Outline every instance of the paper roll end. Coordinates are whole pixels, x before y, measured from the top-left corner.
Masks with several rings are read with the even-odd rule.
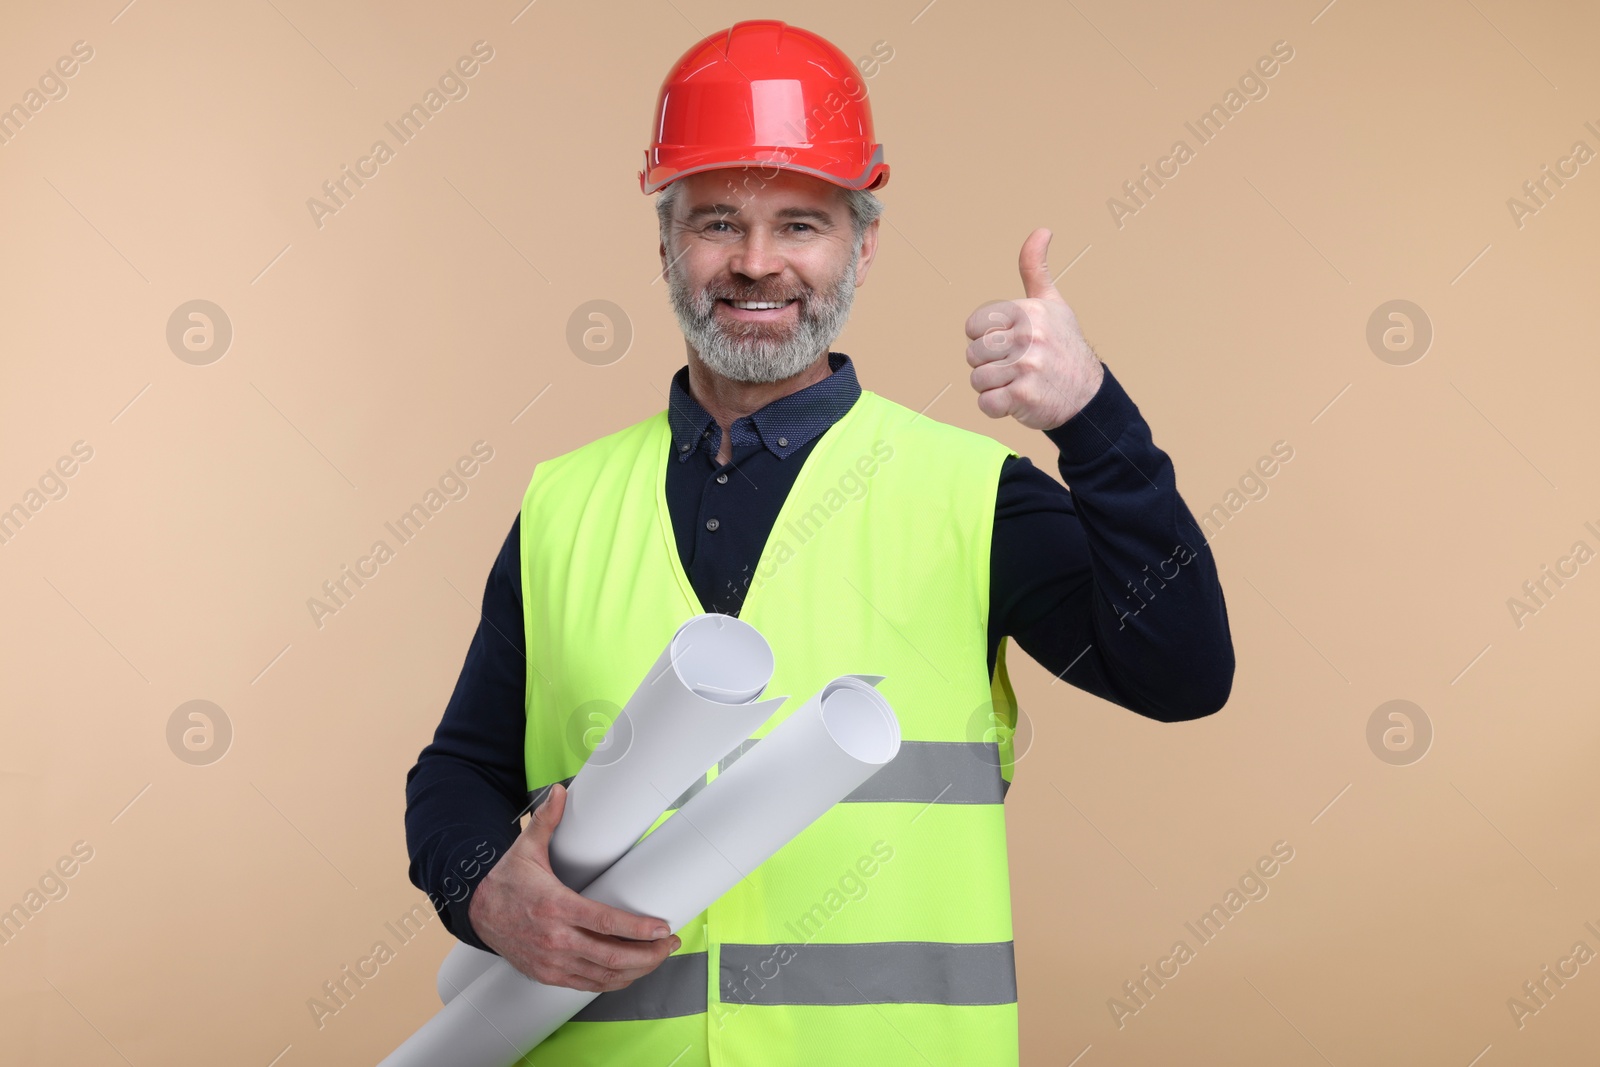
[[[746,704],[757,700],[770,682],[774,668],[773,652],[765,637],[753,626],[735,617],[716,613],[702,613],[684,622],[670,641],[666,653],[673,671],[686,689],[705,699],[724,704]]]
[[[860,680],[874,676],[846,675],[835,679],[824,687],[820,696],[820,713],[824,728],[844,752],[864,763],[880,766],[888,763],[898,754],[901,738],[900,723],[887,699],[870,684],[862,684]]]

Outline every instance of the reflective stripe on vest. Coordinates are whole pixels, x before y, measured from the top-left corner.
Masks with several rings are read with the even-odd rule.
[[[920,943],[789,944],[759,945],[723,943],[720,954],[721,1001],[725,1003],[780,1005],[842,1005],[912,1003],[953,1005],[972,1004],[1004,1004],[1017,1000],[1013,945],[1010,941],[980,944]],[[636,1021],[673,1018],[707,1011],[707,952],[671,955],[660,967],[622,989],[603,994],[575,1017],[579,1021]]]
[[[930,803],[1002,803],[1011,782],[995,773],[1001,762],[997,742],[931,742],[903,741],[899,752],[893,760],[860,787],[844,798],[844,802],[900,801]],[[667,810],[677,810],[715,777],[709,774],[692,785],[669,805]],[[760,739],[749,739],[715,765],[719,774]],[[528,791],[529,809],[542,800],[549,787]],[[573,775],[560,783],[570,787]]]
[[[706,1012],[707,952],[673,954],[653,971],[634,981],[622,989],[600,995],[575,1016],[576,1021],[591,1022],[637,1021],[674,1018]]]
[[[720,962],[724,1001],[765,1004],[824,1005],[915,1003],[954,1005],[1016,1002],[1013,944],[1008,941],[982,944],[911,942],[836,944],[751,945],[723,943]]]
[[[657,819],[649,833],[834,676],[874,673],[901,722],[902,747],[895,760],[678,931],[683,944],[660,968],[623,989],[601,995],[524,1060],[531,1064],[672,1063],[675,1067],[836,1063],[1017,1065],[1016,996],[1003,802],[1011,779],[1016,708],[1001,643],[992,677],[986,670],[989,555],[997,483],[1007,446],[863,391],[854,406],[819,438],[789,491],[751,578],[740,616],[769,639],[777,667],[765,695],[792,698],[749,740],[728,754]],[[663,483],[673,455],[665,411],[538,465],[524,499],[521,527],[528,698],[525,761],[530,800],[574,776],[597,742],[595,708],[615,714],[681,622],[703,610],[679,558]]]

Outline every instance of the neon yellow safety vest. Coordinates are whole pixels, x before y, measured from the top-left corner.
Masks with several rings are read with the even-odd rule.
[[[879,688],[899,717],[903,743],[895,759],[678,932],[682,947],[653,972],[620,990],[602,994],[521,1061],[539,1067],[619,1065],[749,1067],[1017,1065],[1017,1003],[1003,799],[1012,776],[1011,732],[1017,719],[1002,640],[993,677],[986,670],[990,546],[1000,466],[1012,450],[990,437],[933,420],[865,389],[848,412],[819,438],[782,506],[739,612],[773,647],[776,671],[766,694],[792,697],[752,738],[707,772],[706,783],[837,674],[884,674]],[[527,658],[526,773],[530,792],[571,780],[679,625],[704,610],[681,563],[664,489],[672,443],[665,411],[536,466],[520,515]],[[681,796],[650,828],[661,825],[704,781]]]

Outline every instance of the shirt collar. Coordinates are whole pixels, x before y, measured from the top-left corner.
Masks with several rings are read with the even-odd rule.
[[[843,353],[828,352],[831,374],[816,383],[777,399],[757,411],[731,424],[732,447],[762,445],[783,459],[827,430],[853,406],[861,391],[851,359]],[[676,372],[671,383],[668,415],[675,457],[682,462],[703,448],[715,455],[720,449],[721,428],[690,392],[687,364]]]

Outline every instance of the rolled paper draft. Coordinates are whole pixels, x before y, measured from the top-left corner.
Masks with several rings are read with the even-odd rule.
[[[691,617],[678,628],[569,786],[565,810],[549,846],[552,870],[566,886],[578,892],[620,857],[644,833],[667,806],[703,776],[707,768],[735,748],[787,700],[787,695],[755,703],[770,682],[775,664],[770,645],[755,627],[726,614],[706,613]],[[458,942],[442,963],[435,983],[442,1003],[447,1003],[500,957]]]
[[[583,890],[584,897],[666,920],[676,932],[894,758],[900,745],[899,724],[889,704],[875,688],[882,675],[847,675],[835,678]],[[597,997],[597,993],[537,983],[497,956],[486,970],[385,1060],[379,1067],[431,1067],[442,1062],[462,1067],[510,1067]]]
[[[692,617],[679,628],[571,783],[563,818],[552,839],[550,856],[553,873],[568,887],[580,892],[639,839],[667,806],[704,775],[707,768],[747,738],[788,699],[787,695],[755,703],[772,678],[774,658],[769,644],[756,628],[730,616],[712,613]]]
[[[639,842],[583,892],[585,897],[607,905],[663,918],[673,930],[680,929],[895,757],[901,740],[898,721],[886,699],[873,686],[882,676],[845,675],[835,679],[730,766],[643,841]]]
[[[496,960],[502,959],[497,953],[483,951],[463,942],[457,941],[440,966],[436,980],[436,988],[442,1004],[448,1004],[457,994],[490,968]]]

